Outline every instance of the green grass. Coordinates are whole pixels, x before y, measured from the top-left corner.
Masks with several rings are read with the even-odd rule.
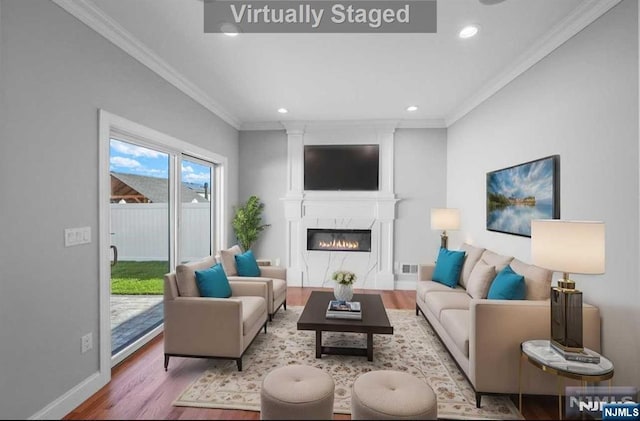
[[[119,261],[115,266],[111,267],[111,291],[113,295],[163,295],[163,275],[168,272],[168,263],[165,261]]]

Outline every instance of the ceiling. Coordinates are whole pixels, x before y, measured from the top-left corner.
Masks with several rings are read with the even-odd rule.
[[[93,18],[85,21],[136,57],[237,128],[256,128],[280,121],[339,120],[403,120],[407,126],[445,126],[453,122],[618,2],[613,0],[507,0],[494,4],[486,0],[439,0],[438,5],[438,29],[436,34],[241,34],[236,37],[203,33],[203,4],[201,0],[53,0],[78,16],[89,11]],[[477,37],[465,40],[456,36],[461,28],[470,23],[481,25]],[[411,114],[405,109],[411,104],[420,108]],[[282,106],[290,112],[284,116],[276,111]]]

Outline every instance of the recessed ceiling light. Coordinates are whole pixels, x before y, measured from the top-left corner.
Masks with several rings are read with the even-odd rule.
[[[412,112],[413,112],[418,110],[418,107],[414,105],[410,106],[409,105],[406,109],[407,111]]]
[[[288,110],[285,108],[280,108],[276,111],[278,111],[278,113],[284,114],[288,113]]]
[[[236,26],[232,24],[228,23],[223,23],[220,28],[222,33],[230,37],[234,37],[238,35],[240,33],[239,32]]]
[[[464,27],[459,33],[459,37],[463,39],[471,38],[477,34],[480,28],[476,25],[471,25]]]

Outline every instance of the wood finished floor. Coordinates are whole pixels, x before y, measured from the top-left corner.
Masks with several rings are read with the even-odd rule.
[[[113,368],[111,382],[70,413],[64,418],[69,420],[84,419],[173,419],[177,420],[196,419],[259,419],[259,412],[234,410],[207,409],[172,406],[173,400],[198,376],[207,368],[207,360],[172,357],[168,372],[163,371],[163,336],[159,335],[147,345],[117,366]],[[557,398],[546,396],[524,396],[523,401],[525,419],[544,420],[557,418]],[[382,298],[386,308],[393,309],[415,309],[415,291],[382,291]],[[287,305],[303,306],[314,288],[302,288],[288,287]],[[334,419],[351,419],[348,415],[335,414]],[[380,293],[380,291],[356,290],[356,292]],[[511,397],[517,406],[517,394]]]

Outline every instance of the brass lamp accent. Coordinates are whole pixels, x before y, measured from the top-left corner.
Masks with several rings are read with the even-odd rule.
[[[460,227],[460,213],[459,209],[449,208],[431,208],[431,230],[443,230],[441,237],[441,247],[446,249],[448,245],[448,241],[447,230],[458,230]]]
[[[569,273],[580,274],[603,274],[605,269],[605,226],[603,222],[593,221],[538,220],[531,220],[531,251],[533,264],[555,271],[563,273],[562,279],[558,280],[557,286],[551,288],[551,346],[562,352],[579,352],[583,350],[582,299],[582,292],[575,288],[575,282],[569,278]]]

